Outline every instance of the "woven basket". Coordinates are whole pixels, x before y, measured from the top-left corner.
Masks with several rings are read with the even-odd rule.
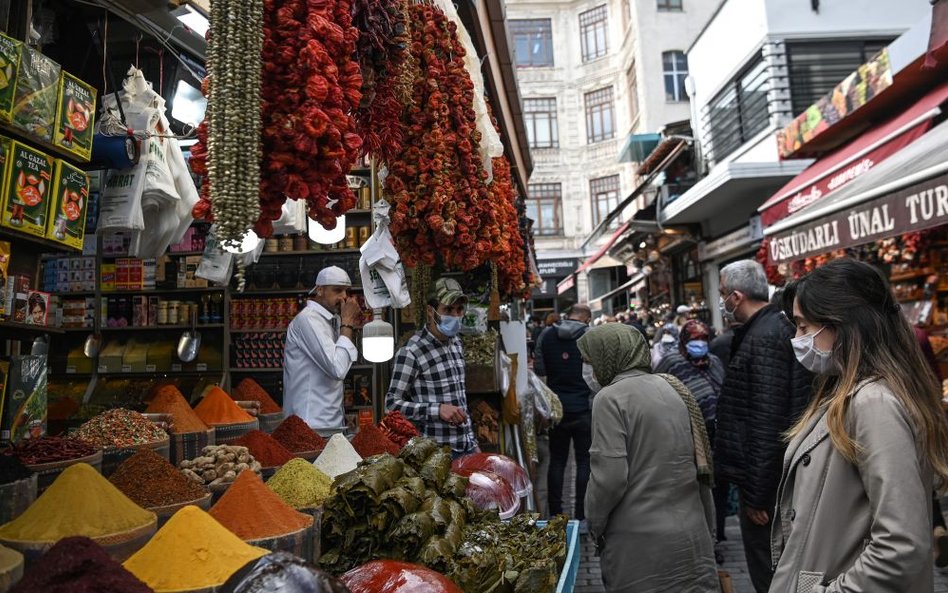
[[[155,507],[150,507],[146,509],[153,512],[157,515],[158,525],[158,530],[179,510],[187,506],[192,505],[196,506],[205,511],[209,510],[212,504],[212,494],[208,492],[200,498],[191,501],[187,501],[170,505]]]
[[[90,538],[99,545],[117,562],[122,563],[146,544],[157,530],[157,519],[154,515],[149,523],[129,531],[93,537]],[[31,566],[58,541],[17,541],[0,539],[0,543],[23,554],[27,569]]]
[[[260,424],[260,430],[271,435],[282,422],[284,418],[282,412],[277,413],[259,414],[257,417]]]
[[[103,476],[107,477],[111,476],[122,462],[136,453],[140,450],[150,449],[162,456],[167,460],[170,460],[170,438],[166,438],[160,441],[127,447],[117,448],[108,448],[103,450],[102,469]]]
[[[216,445],[224,445],[231,444],[249,432],[255,430],[259,429],[259,422],[256,418],[250,422],[234,424],[215,425],[215,435]]]
[[[0,593],[6,593],[22,578],[24,571],[24,560],[22,554],[15,552],[18,557],[14,562],[13,565],[5,568],[0,567]]]
[[[89,456],[74,459],[48,463],[31,465],[25,466],[31,471],[37,474],[37,495],[42,494],[59,476],[65,469],[78,463],[85,463],[91,466],[98,472],[102,473],[103,455],[102,449]]]
[[[210,428],[209,430],[200,432],[182,433],[173,433],[170,437],[170,462],[177,467],[181,461],[193,459],[200,456],[202,449],[206,446],[212,446],[217,444],[216,439],[216,428]]]
[[[0,526],[14,519],[24,512],[35,500],[38,494],[38,476],[34,474],[29,477],[4,485],[0,485]]]

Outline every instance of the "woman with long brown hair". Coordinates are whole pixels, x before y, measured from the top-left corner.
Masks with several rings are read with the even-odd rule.
[[[798,328],[792,345],[799,362],[818,375],[814,399],[791,431],[777,502],[772,545],[774,560],[779,560],[770,593],[830,592],[901,593],[930,593],[932,589],[931,488],[935,477],[942,484],[948,476],[948,425],[940,406],[941,391],[918,346],[913,330],[902,314],[885,277],[871,265],[851,260],[836,260],[788,286],[783,296],[783,307]]]

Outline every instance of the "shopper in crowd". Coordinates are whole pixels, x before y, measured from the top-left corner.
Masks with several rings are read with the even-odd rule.
[[[317,275],[314,287],[310,290],[306,304],[288,326],[284,350],[284,384],[283,411],[285,418],[294,415],[299,416],[311,427],[325,436],[343,430],[346,425],[344,414],[343,382],[352,365],[358,358],[358,351],[353,342],[353,334],[360,325],[362,312],[357,300],[347,295],[352,283],[348,274],[338,266],[323,268]]]
[[[781,519],[773,530],[773,553],[778,562],[771,593],[795,593],[800,591],[932,593],[933,589],[930,493],[935,475],[942,484],[948,477],[948,425],[941,408],[941,391],[923,357],[913,331],[901,311],[884,275],[868,264],[846,259],[833,261],[787,287],[783,307],[797,327],[792,343],[797,359],[818,376],[814,398],[789,433],[792,438],[786,454],[777,511]]]
[[[665,357],[673,352],[677,351],[678,338],[680,332],[678,327],[672,323],[667,323],[662,327],[660,335],[656,335],[656,338],[652,347],[651,354],[652,368],[657,368]]]
[[[810,401],[812,377],[797,361],[789,340],[793,334],[793,326],[779,308],[768,302],[768,285],[763,267],[754,260],[742,260],[726,266],[720,274],[720,305],[724,318],[744,323],[734,333],[732,355],[718,403],[715,442],[715,461],[719,474],[740,489],[740,525],[750,577],[757,593],[766,593],[773,574],[770,552],[770,533],[785,444],[783,436]]]
[[[731,356],[731,347],[735,330],[743,324],[735,320],[724,319],[725,329],[710,341],[709,346],[710,352],[719,358],[726,370],[729,364]]]
[[[940,503],[940,497],[937,491],[933,491],[932,502],[934,557],[935,564],[939,567],[948,567],[948,529],[942,511]],[[941,386],[943,379],[939,364],[927,332],[918,327],[913,326],[915,336],[926,363],[934,375],[939,386]]]
[[[589,451],[591,436],[590,388],[583,376],[583,362],[576,341],[587,331],[591,316],[590,308],[584,304],[576,304],[571,307],[564,320],[553,325],[542,333],[535,348],[535,372],[560,399],[564,412],[563,420],[550,430],[550,464],[548,472],[548,495],[550,514],[555,515],[563,512],[563,493],[564,477],[571,444],[573,449],[576,465],[574,518],[581,521],[581,532],[586,532],[585,511],[583,502],[589,477]]]
[[[680,330],[684,325],[690,319],[692,315],[692,307],[683,304],[678,306],[676,310],[676,314],[674,319],[674,323]]]
[[[710,452],[702,412],[686,387],[672,376],[651,374],[649,347],[639,332],[628,326],[612,324],[590,330],[577,342],[583,359],[592,365],[597,380],[604,386],[593,402],[593,439],[590,453],[592,469],[586,501],[590,532],[594,535],[601,558],[602,579],[607,591],[698,593],[719,591],[711,534],[713,526],[709,487],[711,479]]]
[[[390,411],[398,411],[419,425],[421,434],[451,448],[452,456],[457,457],[479,450],[469,415],[465,388],[463,348],[459,336],[461,322],[468,300],[458,282],[450,278],[441,278],[436,282],[427,304],[427,322],[396,354],[391,381],[386,397],[386,408]]]
[[[709,438],[713,442],[715,432],[717,404],[725,374],[724,366],[718,358],[709,352],[710,327],[698,320],[690,320],[681,329],[678,342],[678,349],[664,357],[654,372],[670,374],[686,385],[700,406]],[[725,491],[723,496],[715,498],[716,533],[718,541],[725,541],[725,521],[727,514]]]

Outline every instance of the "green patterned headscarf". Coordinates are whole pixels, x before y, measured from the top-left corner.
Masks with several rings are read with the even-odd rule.
[[[651,372],[651,358],[650,351],[641,333],[631,326],[617,323],[609,323],[590,329],[576,343],[584,359],[592,364],[596,380],[603,387],[610,385],[619,374],[632,370]]]

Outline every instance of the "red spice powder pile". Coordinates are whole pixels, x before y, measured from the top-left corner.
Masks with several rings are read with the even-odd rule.
[[[375,455],[386,453],[396,456],[400,453],[400,448],[383,434],[376,426],[370,424],[361,428],[351,442],[352,445],[362,458],[366,458]]]
[[[280,536],[298,531],[312,524],[314,520],[312,516],[298,512],[288,505],[275,493],[267,487],[255,472],[246,471],[241,473],[223,496],[210,510],[210,515],[243,540],[254,540]]]
[[[173,385],[164,385],[157,389],[145,412],[171,414],[173,419],[174,433],[206,432],[209,428],[195,412],[179,390]]]
[[[238,401],[258,401],[261,405],[260,414],[281,413],[282,409],[256,381],[250,378],[245,378],[233,389],[232,398]]]
[[[315,451],[322,451],[328,441],[316,433],[298,416],[292,415],[283,421],[272,434],[272,437],[290,451],[295,453]]]
[[[253,421],[254,417],[249,414],[237,405],[235,401],[225,392],[217,386],[209,388],[203,398],[194,409],[198,417],[208,426],[245,423]]]
[[[247,448],[252,456],[264,467],[272,467],[281,466],[294,458],[293,454],[271,436],[259,430],[252,430],[232,443],[235,446],[242,446]]]

